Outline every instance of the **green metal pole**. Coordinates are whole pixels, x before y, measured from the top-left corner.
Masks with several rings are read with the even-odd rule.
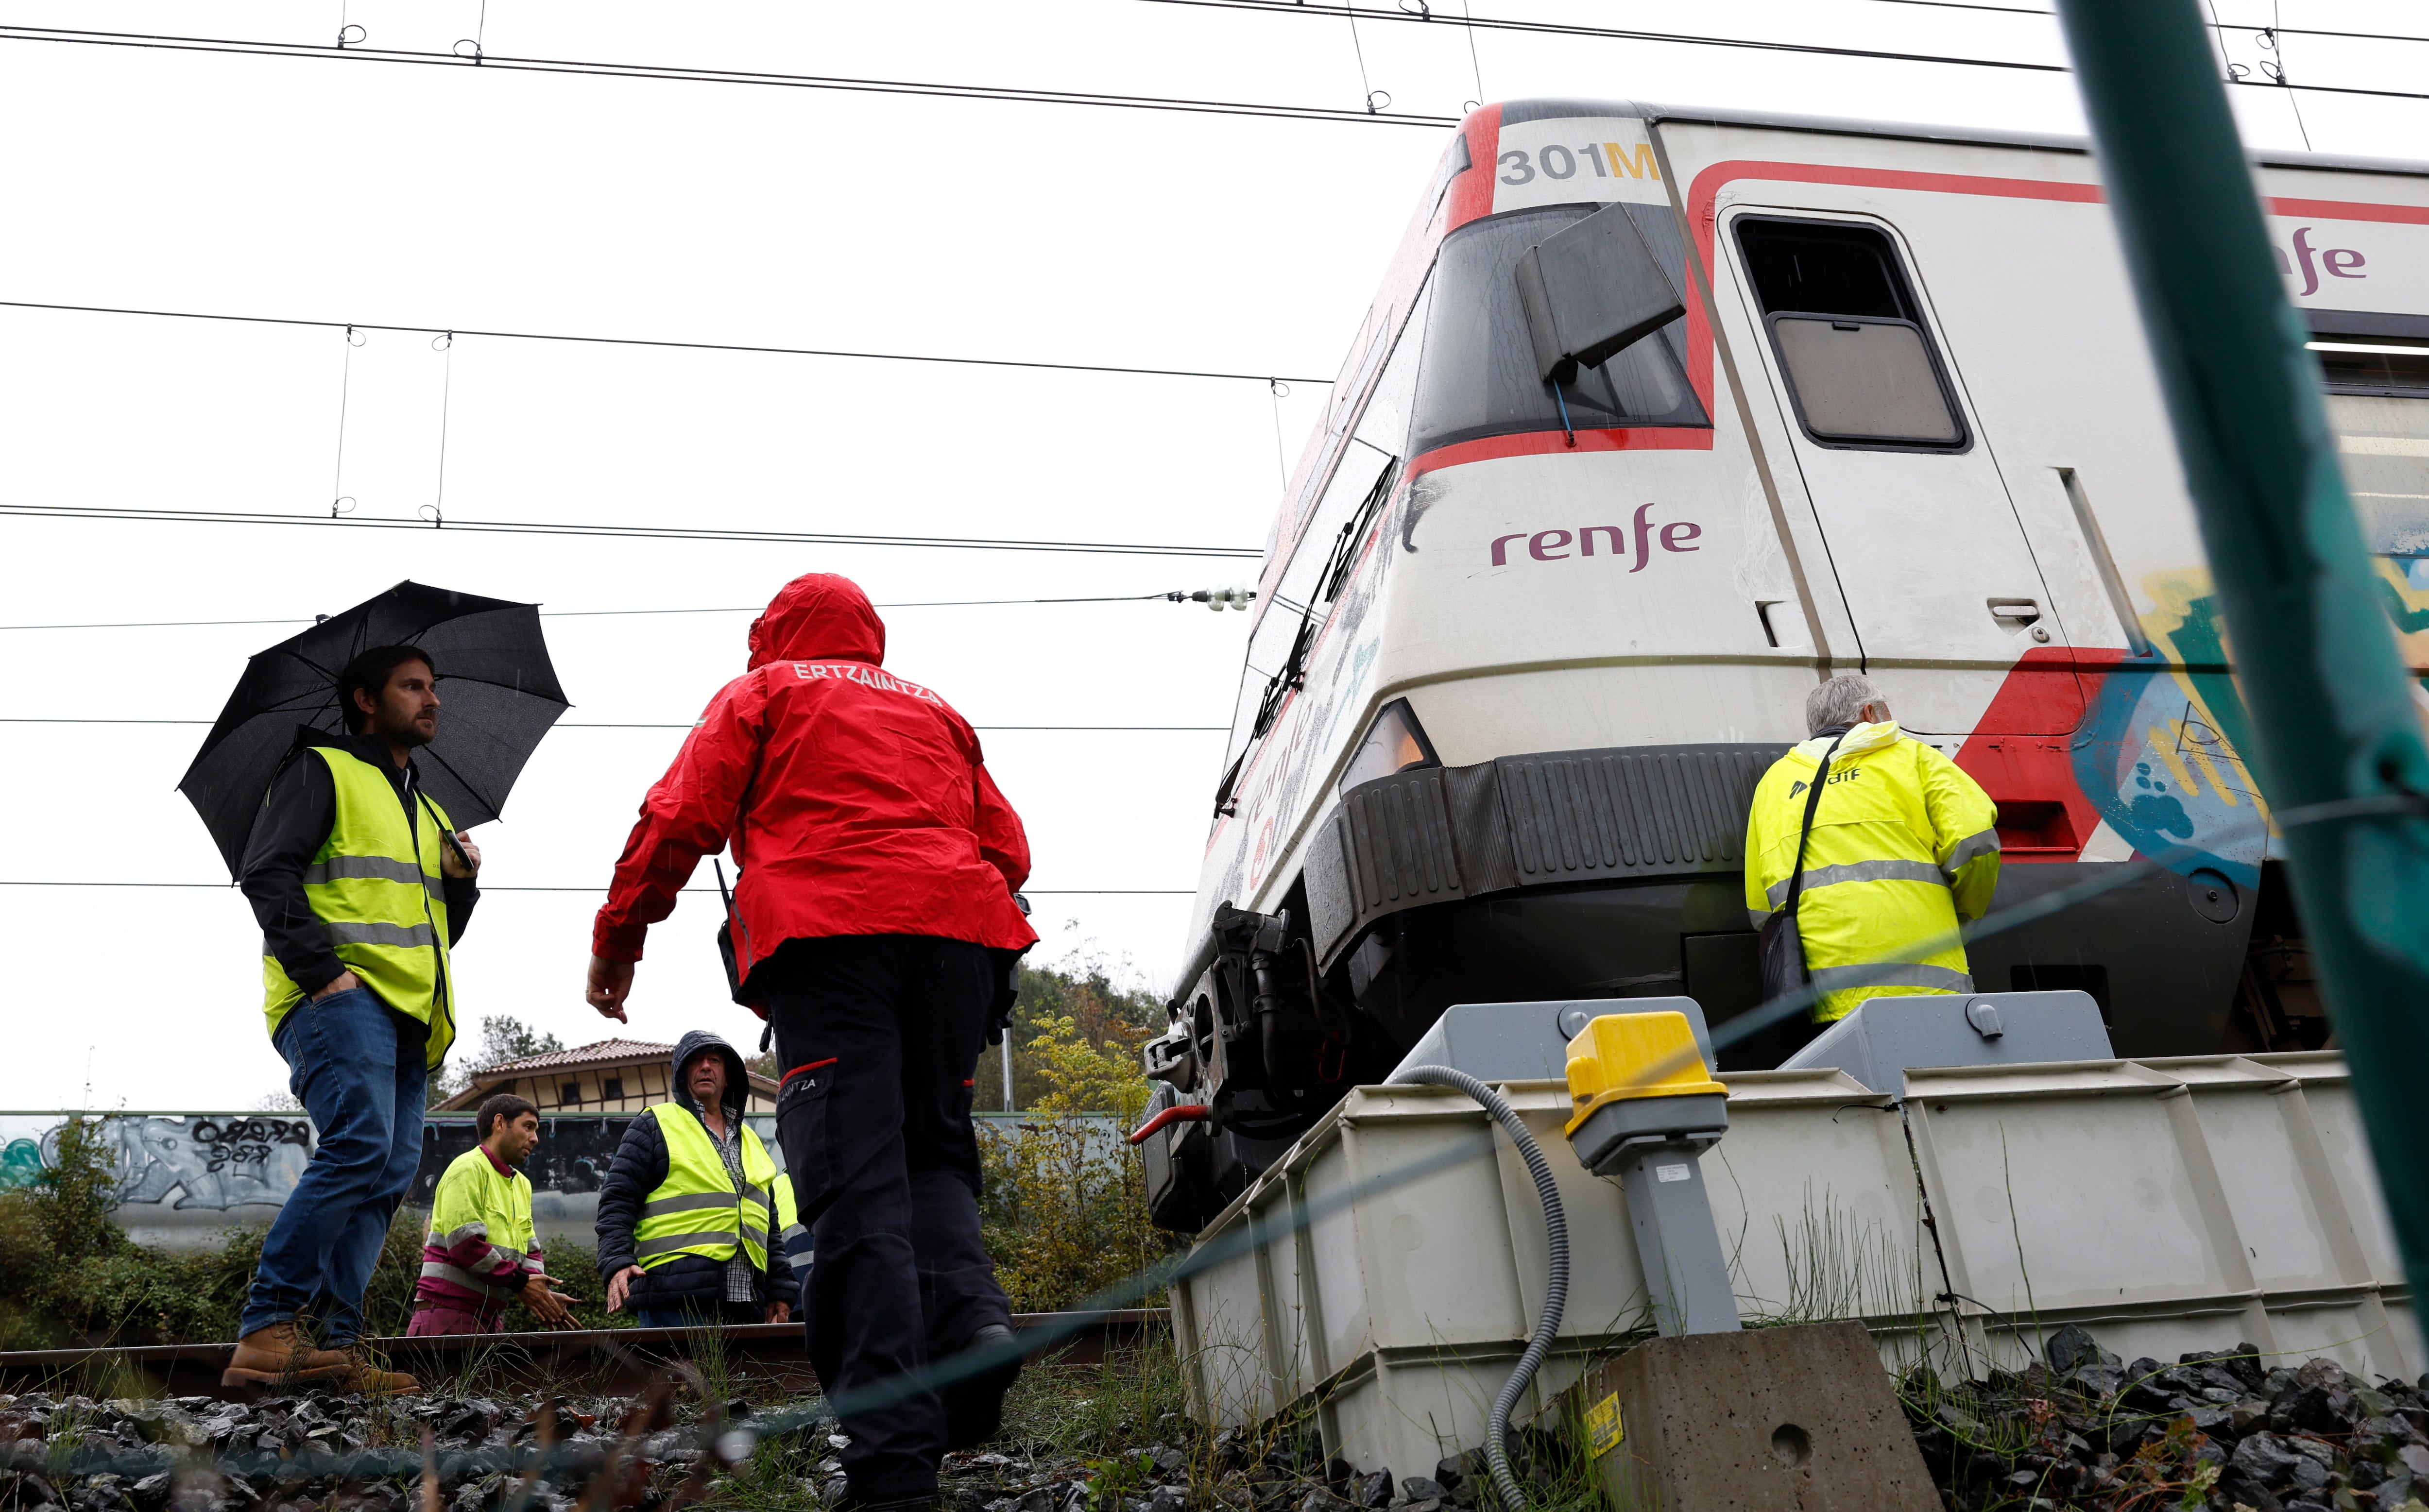
[[[2061,0],[2058,7],[2232,643],[2233,662],[2256,725],[2256,759],[2332,1019],[2346,1055],[2415,1298],[2429,1301],[2429,1162],[2421,1086],[2429,1070],[2429,763],[2418,711],[2338,462],[2304,321],[2289,302],[2271,251],[2257,193],[2194,0]]]

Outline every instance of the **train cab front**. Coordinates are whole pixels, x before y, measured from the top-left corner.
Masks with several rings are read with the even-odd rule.
[[[1762,994],[1743,882],[1745,821],[1756,782],[1805,729],[1806,694],[1839,671],[1871,678],[1903,729],[1969,772],[1997,805],[2002,880],[1967,963],[1979,990],[2081,989],[2098,1001],[2119,1055],[2142,1057],[2317,1047],[2327,1040],[2302,928],[2279,875],[2222,623],[2152,371],[2114,339],[2132,306],[2090,165],[2030,145],[1576,99],[1490,105],[1463,121],[1438,164],[1289,482],[1262,576],[1167,1032],[1148,1052],[1165,1124],[1145,1142],[1159,1223],[1187,1231],[1209,1220],[1355,1085],[1379,1079],[1453,1003],[1689,995],[1703,1005],[1726,1071],[1776,1065],[1782,1039],[1728,1031]],[[2306,308],[2344,456],[2376,500],[2429,499],[2429,315]],[[2370,520],[2389,611],[2416,666],[2429,660],[2429,577],[2410,514]]]

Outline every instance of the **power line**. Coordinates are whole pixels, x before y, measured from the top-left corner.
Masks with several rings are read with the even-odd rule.
[[[70,888],[211,889],[234,892],[237,883],[139,879],[94,880],[45,879],[0,879],[0,886]],[[1037,889],[1024,887],[1018,891],[1033,896],[1194,896],[1196,889]],[[480,893],[531,893],[603,894],[609,890],[603,886],[503,885],[483,885]],[[680,893],[718,896],[718,889],[711,887],[685,887]]]
[[[125,622],[90,622],[0,625],[0,633],[167,628],[190,628],[307,624],[316,622],[306,616],[266,618]],[[872,604],[872,608],[888,610],[919,607],[1005,606],[1170,600],[1170,594],[1158,594],[1065,598],[882,602]],[[764,613],[766,605],[581,611],[539,611],[540,617],[580,617]]]
[[[359,331],[662,349],[1005,368],[1023,370],[1211,379],[1271,384],[1277,375],[1115,365],[789,347],[738,343],[401,324],[10,300],[0,300],[0,308],[284,326],[353,332]],[[1330,385],[1333,380],[1281,376],[1279,382]],[[8,30],[0,26],[0,41]]]
[[[1796,44],[1772,44],[1758,41],[1613,29],[1570,24],[1435,14],[1427,9],[1372,9],[1351,4],[1307,3],[1303,0],[1153,0],[1160,3],[1325,16],[1351,14],[1362,20],[1428,24],[1554,35],[1692,42],[1713,45],[1736,45],[1803,50]],[[2343,39],[2429,42],[2425,36],[2224,23],[2224,29]],[[1978,0],[1868,0],[1872,3],[1905,5],[1917,8],[2052,17],[2057,12],[2047,8],[1982,3]],[[1985,60],[1959,58],[1935,60],[1979,63]]]
[[[630,526],[345,516],[257,512],[147,509],[97,506],[0,504],[0,516],[77,518],[149,522],[281,525],[581,536],[619,539],[674,540],[863,546],[1251,559],[1263,558],[1262,549],[996,538],[809,533],[669,526]]]
[[[2212,28],[2355,40],[2388,41],[2429,43],[2429,37],[2407,34],[2392,34],[2218,22],[2213,20]],[[1977,0],[1867,0],[1867,3],[1892,4],[1923,8],[2054,17],[2057,12],[2046,8],[1981,3]]]
[[[972,725],[973,730],[987,732],[1228,732],[1229,726],[1064,725]],[[0,716],[0,724],[170,726],[207,727],[216,724],[216,720],[171,718],[54,716]],[[696,722],[593,722],[559,721],[552,729],[613,729],[687,730],[696,728]]]
[[[1149,0],[1150,3],[1303,16],[1339,17],[1351,14],[1362,20],[1393,20],[1420,25],[1442,25],[1532,34],[1658,42],[1730,49],[2057,73],[2069,72],[2063,64],[1904,52],[1725,37],[1495,18],[1457,18],[1396,10],[1369,9],[1346,4],[1306,3],[1302,0]]]
[[[1458,125],[1458,117],[1190,99],[722,70],[668,65],[613,63],[319,45],[189,36],[0,26],[0,41],[6,40],[277,58],[339,59],[682,82],[715,83],[1013,102],[1147,109],[1264,118],[1411,125],[1439,129]],[[2065,74],[2065,64],[1525,21],[1500,18],[1458,18],[1293,0],[1152,0],[1156,3],[1295,14],[1462,25],[1516,32],[1862,59]],[[2228,85],[2386,98],[2429,99],[2420,91],[2228,78]],[[1956,0],[1882,0],[1892,3],[2013,13],[2053,13],[1990,5],[1958,5]],[[2429,41],[2404,35],[2317,30],[2302,33],[2287,33],[2406,41]]]
[[[714,69],[674,65],[631,64],[486,55],[477,58],[438,52],[261,41],[250,40],[0,25],[1,40],[297,58],[338,59],[508,72],[565,74],[992,101],[1154,110],[1274,119],[1380,123],[1437,128],[1457,124],[1457,118],[1243,102]]]
[[[2067,64],[1880,49],[1495,18],[1469,18],[1396,9],[1374,9],[1320,0],[1147,0],[1150,3],[1311,17],[1355,16],[1361,20],[1463,26],[1538,35],[1575,37],[1810,56],[2058,74],[2071,73]],[[2228,78],[2224,82],[2240,86],[2390,98],[2429,99],[2429,92]],[[2429,42],[2429,38],[2367,33],[2318,32],[2314,35]],[[1946,0],[1887,0],[1891,3],[1927,4],[1958,8]],[[1967,6],[1963,8],[2005,9],[2009,8]],[[2051,11],[2017,11],[2013,12],[2050,15]],[[2239,28],[2267,32],[2271,27]]]

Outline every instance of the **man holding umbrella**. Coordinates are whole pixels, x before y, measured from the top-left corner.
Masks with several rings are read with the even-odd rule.
[[[420,1162],[425,1085],[454,1040],[457,1008],[449,956],[478,896],[479,852],[458,830],[493,820],[536,746],[568,706],[547,652],[537,607],[406,581],[255,655],[180,783],[260,923],[267,1026],[318,1135],[313,1158],[266,1238],[226,1385],[297,1379],[369,1389],[415,1390],[414,1381],[378,1370],[357,1343],[363,1297],[391,1218]],[[451,708],[442,738],[437,684],[443,667]],[[323,1348],[314,1348],[300,1324],[307,1315],[322,1324]]]
[[[419,1389],[412,1377],[382,1371],[355,1348],[362,1299],[396,1207],[411,1185],[421,1155],[425,1079],[454,1038],[454,1014],[448,955],[478,898],[479,851],[422,789],[412,753],[436,738],[440,702],[429,653],[409,646],[386,646],[356,654],[337,680],[351,731],[343,736],[306,732],[271,787],[246,852],[242,885],[264,932],[265,1005],[274,1044],[290,1068],[289,1085],[313,1118],[319,1147],[266,1238],[225,1384],[301,1378],[389,1392]],[[307,1309],[320,1316],[328,1348],[312,1348],[295,1320]]]

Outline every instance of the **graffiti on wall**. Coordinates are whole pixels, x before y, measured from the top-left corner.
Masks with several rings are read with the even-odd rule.
[[[120,1222],[135,1225],[151,1213],[180,1210],[212,1212],[284,1204],[317,1147],[313,1126],[306,1115],[249,1113],[118,1113],[92,1115],[116,1173]],[[524,1168],[537,1197],[579,1198],[597,1193],[630,1122],[630,1115],[543,1117],[540,1140]],[[37,1184],[57,1161],[60,1131],[72,1114],[62,1112],[0,1113],[0,1192]],[[434,1117],[425,1124],[421,1165],[406,1201],[426,1206],[446,1166],[476,1143],[471,1118]],[[748,1119],[771,1151],[776,1152],[773,1118],[762,1115]]]
[[[99,1139],[114,1165],[120,1204],[221,1211],[243,1206],[283,1204],[309,1159],[316,1143],[310,1120],[296,1114],[104,1114],[97,1119]],[[0,1192],[37,1183],[57,1159],[64,1114],[0,1114]]]

